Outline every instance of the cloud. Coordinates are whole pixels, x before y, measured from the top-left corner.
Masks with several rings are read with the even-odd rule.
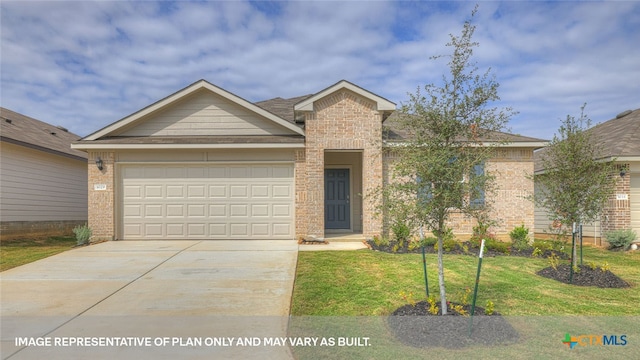
[[[2,106],[63,127],[85,136],[202,78],[253,102],[278,96],[291,97],[315,92],[345,78],[397,103],[407,100],[407,94],[428,83],[438,83],[446,70],[447,59],[429,60],[430,56],[448,54],[449,33],[458,34],[474,5],[462,2],[217,2],[88,1],[24,2],[2,1],[1,5],[0,71]],[[594,120],[607,120],[623,110],[640,107],[637,96],[640,91],[640,3],[628,2],[588,3],[568,2],[482,2],[474,22],[479,46],[474,53],[480,69],[491,68],[500,84],[501,105],[521,111],[510,124],[514,132],[550,139],[561,117],[578,112],[583,102],[588,102],[587,110]]]

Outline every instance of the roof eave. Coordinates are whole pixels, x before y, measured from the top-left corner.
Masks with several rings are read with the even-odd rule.
[[[151,150],[164,149],[272,149],[276,148],[281,149],[297,149],[306,147],[304,143],[267,143],[261,144],[257,143],[227,144],[124,144],[98,143],[83,142],[71,144],[71,148],[85,151],[90,150],[143,150],[147,149]]]
[[[505,143],[493,141],[482,142],[482,145],[477,144],[473,144],[470,146],[485,146],[489,147],[512,148],[532,148],[537,149],[545,147],[550,144],[547,142],[509,142]],[[405,146],[410,143],[403,141],[390,141],[386,140],[382,142],[386,146],[392,147],[401,146]]]

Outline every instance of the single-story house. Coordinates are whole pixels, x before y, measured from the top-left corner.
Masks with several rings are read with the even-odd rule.
[[[0,238],[4,240],[14,238],[48,236],[70,234],[73,227],[87,222],[87,153],[70,148],[71,143],[81,138],[61,127],[57,127],[4,108],[0,108]]]
[[[74,143],[73,148],[89,152],[89,224],[96,239],[297,239],[303,237],[323,238],[332,234],[355,234],[365,239],[383,233],[383,221],[376,213],[376,199],[368,195],[388,179],[388,163],[394,159],[386,149],[390,140],[383,133],[383,123],[396,109],[395,103],[344,80],[313,94],[287,99],[279,98],[253,103],[203,80],[201,80]],[[513,227],[523,223],[533,229],[534,205],[523,197],[533,193],[533,182],[526,177],[533,173],[533,150],[545,144],[542,140],[509,134],[511,143],[498,149],[489,167],[499,171],[496,217],[502,221],[496,232],[505,236]],[[452,225],[459,234],[471,234],[472,220],[459,216]]]
[[[612,119],[597,125],[588,130],[596,135],[604,150],[601,160],[606,161],[614,160],[617,165],[616,173],[611,175],[617,178],[614,192],[605,207],[600,219],[590,224],[583,224],[583,239],[589,243],[597,245],[603,245],[603,237],[608,231],[620,229],[633,229],[640,237],[640,109],[624,111]],[[537,206],[535,213],[535,233],[540,237],[553,233],[553,223],[549,219],[547,210]],[[543,170],[540,163],[540,154],[536,151],[536,174],[541,174]]]

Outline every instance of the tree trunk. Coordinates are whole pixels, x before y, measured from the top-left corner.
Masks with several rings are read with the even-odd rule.
[[[444,277],[443,254],[443,242],[442,229],[438,233],[438,271],[439,285],[441,301],[441,307],[442,315],[447,315],[447,309],[446,294]]]

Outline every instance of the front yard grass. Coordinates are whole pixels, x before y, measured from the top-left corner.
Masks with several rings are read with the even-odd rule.
[[[47,257],[69,250],[76,245],[76,239],[72,236],[62,236],[58,237],[51,237],[44,239],[23,239],[6,241],[0,242],[0,271],[4,271],[25,264]]]
[[[396,308],[408,304],[399,293],[412,293],[415,300],[420,301],[425,299],[422,259],[420,254],[392,254],[363,250],[350,251],[300,252],[293,296],[291,313],[295,316],[369,316],[390,315]],[[496,311],[506,316],[539,315],[582,315],[587,316],[602,315],[615,316],[640,315],[640,309],[637,305],[640,301],[640,252],[613,252],[597,248],[584,247],[584,264],[591,262],[600,265],[607,262],[612,272],[631,284],[631,288],[609,289],[568,285],[536,275],[536,271],[549,266],[548,259],[501,256],[484,258],[478,296],[477,305],[483,307],[489,299],[494,302]],[[445,280],[447,287],[447,300],[454,301],[468,288],[473,289],[478,259],[474,257],[461,255],[445,255]],[[437,255],[427,254],[430,293],[438,296],[437,269]]]

